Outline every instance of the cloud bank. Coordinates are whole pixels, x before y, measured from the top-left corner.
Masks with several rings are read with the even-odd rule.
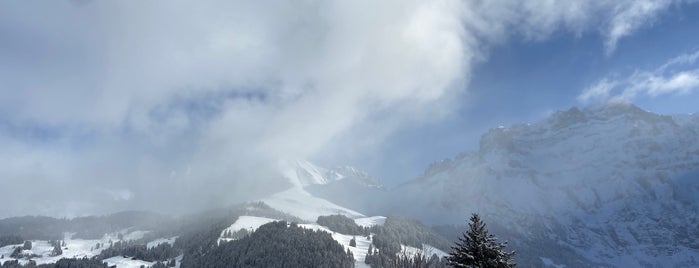
[[[577,97],[578,101],[585,103],[614,100],[631,101],[639,96],[656,97],[661,95],[676,94],[689,94],[699,89],[699,66],[696,64],[699,57],[699,50],[695,52],[681,55],[670,60],[653,70],[637,70],[625,77],[611,78],[604,78],[587,88]]]
[[[166,3],[153,1],[28,1],[0,4],[0,32],[4,40],[0,49],[0,122],[0,175],[0,201],[14,204],[0,209],[0,216],[26,214],[73,215],[134,207],[161,208],[167,211],[223,204],[248,199],[283,187],[278,172],[288,161],[298,159],[332,159],[339,155],[357,157],[378,153],[372,149],[404,125],[438,120],[460,106],[474,63],[486,60],[489,48],[518,37],[538,42],[559,31],[602,36],[601,49],[612,54],[622,38],[653,22],[661,13],[683,1],[436,1],[301,1],[286,3],[262,1],[170,1]],[[678,85],[691,82],[693,72],[669,81]]]

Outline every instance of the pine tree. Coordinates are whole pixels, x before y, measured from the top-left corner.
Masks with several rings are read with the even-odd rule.
[[[494,235],[488,233],[484,222],[481,221],[479,215],[474,213],[470,218],[469,229],[459,240],[452,248],[452,252],[447,257],[448,264],[454,267],[483,268],[503,268],[514,267],[515,263],[512,259],[515,253],[514,251],[508,252],[504,250],[506,243],[502,243],[498,242]]]
[[[56,244],[53,249],[51,253],[51,256],[58,256],[63,254],[63,252],[61,248],[58,244]]]
[[[29,241],[25,241],[23,245],[23,249],[26,250],[31,250],[32,248],[32,243]]]

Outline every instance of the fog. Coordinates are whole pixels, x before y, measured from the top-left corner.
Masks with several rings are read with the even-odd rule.
[[[515,39],[538,43],[557,33],[600,36],[599,49],[609,56],[616,51],[619,41],[652,23],[664,12],[685,1],[654,0],[636,1],[401,1],[207,1],[201,2],[171,1],[29,1],[0,3],[0,202],[0,217],[35,214],[67,217],[129,209],[147,209],[175,213],[255,199],[287,187],[281,172],[297,159],[308,159],[341,165],[367,158],[394,158],[402,152],[387,155],[379,149],[397,131],[439,121],[468,104],[469,82],[476,64],[488,61],[491,49]],[[426,144],[404,149],[419,151]]]

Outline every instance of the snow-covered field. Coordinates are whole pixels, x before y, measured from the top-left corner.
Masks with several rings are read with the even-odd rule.
[[[110,258],[104,260],[109,266],[116,265],[117,268],[138,268],[142,265],[146,267],[152,266],[156,262],[149,262],[140,260],[136,260],[129,258],[125,258],[122,256],[118,256]],[[176,264],[175,268],[179,268],[181,263],[182,256],[178,256],[176,259]]]
[[[41,257],[31,258],[38,264],[54,263],[62,258],[75,258],[92,257],[97,255],[105,248],[109,247],[110,242],[122,241],[119,238],[120,234],[124,241],[141,239],[148,231],[136,231],[123,230],[115,233],[106,234],[100,239],[94,239],[90,240],[82,239],[72,239],[73,234],[67,232],[64,236],[65,246],[61,247],[63,254],[58,256],[50,256],[53,248],[48,241],[42,240],[31,240],[32,246],[31,250],[23,250],[23,255],[37,255]],[[22,243],[15,245],[8,245],[0,248],[0,253],[4,258],[0,259],[0,263],[10,260],[16,260],[9,257],[13,251],[15,247],[21,247]],[[25,264],[29,261],[25,259],[18,259],[19,263]],[[100,244],[100,248],[96,248],[96,244]]]

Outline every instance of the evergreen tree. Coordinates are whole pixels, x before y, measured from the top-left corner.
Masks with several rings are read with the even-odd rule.
[[[352,247],[356,247],[356,238],[354,237],[350,240],[349,245]]]
[[[25,241],[23,245],[23,249],[26,250],[31,250],[32,248],[32,243],[29,241]]]
[[[58,256],[63,254],[63,252],[61,248],[57,243],[52,250],[51,255],[52,256]]]
[[[10,256],[12,258],[21,258],[22,256],[22,248],[20,247],[15,247],[13,251]]]
[[[475,212],[470,218],[469,229],[459,240],[456,244],[447,258],[448,264],[454,267],[483,268],[503,268],[514,267],[515,263],[512,259],[515,253],[514,251],[508,252],[504,250],[506,243],[501,243],[491,234],[487,230],[485,224]]]

